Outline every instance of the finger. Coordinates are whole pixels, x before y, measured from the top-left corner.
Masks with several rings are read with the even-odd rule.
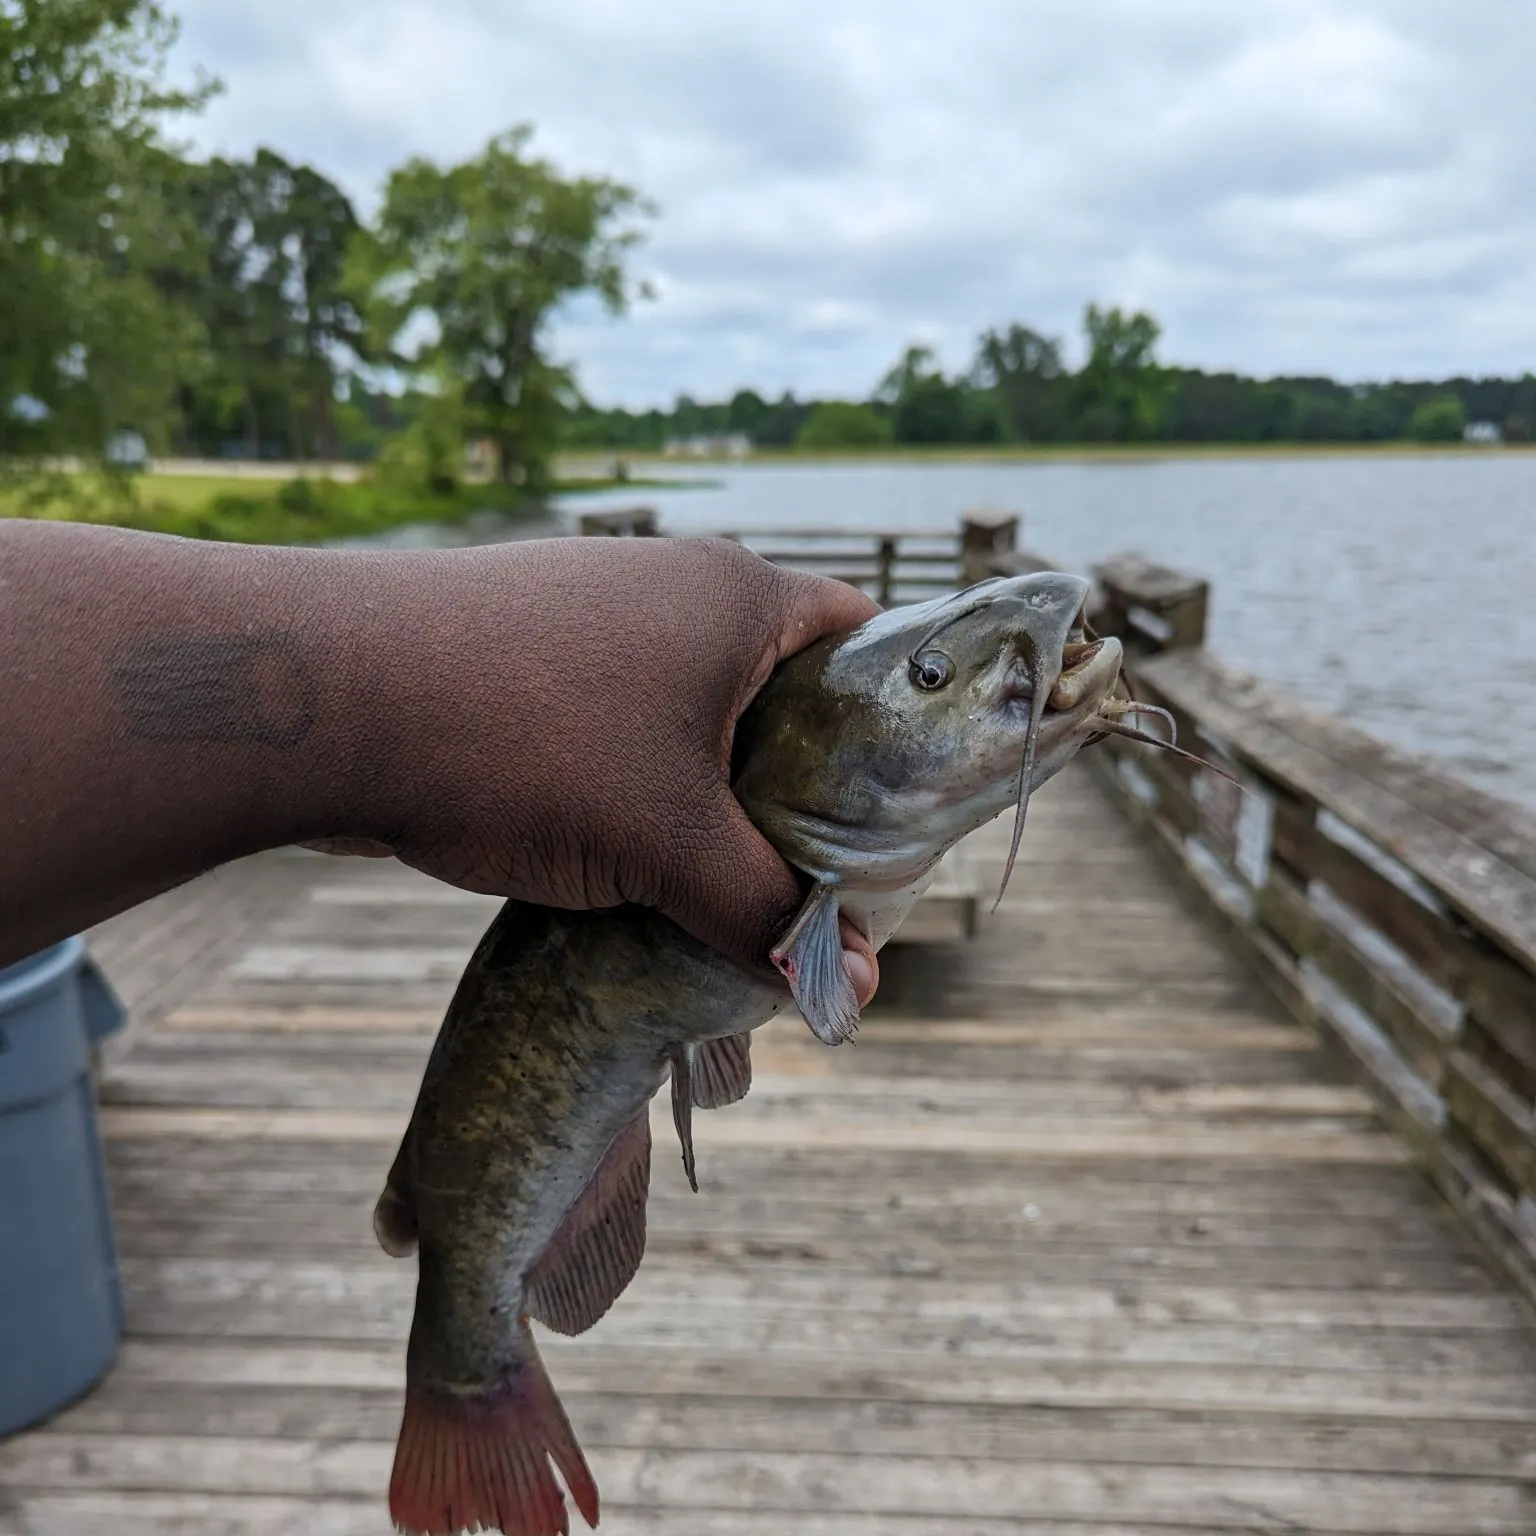
[[[720,784],[718,813],[699,822],[708,831],[689,849],[674,848],[672,873],[655,904],[661,911],[707,945],[752,968],[767,969],[769,950],[791,921],[806,895],[801,881],[748,818],[725,784]]]
[[[844,965],[857,997],[860,1009],[867,1007],[873,998],[878,986],[878,964],[868,955],[855,949],[845,949],[843,955]]]
[[[777,663],[826,635],[856,628],[881,611],[878,605],[860,590],[844,582],[787,570],[782,570],[786,585],[784,612],[776,637]]]
[[[877,991],[879,983],[879,966],[874,944],[845,916],[840,922],[844,965],[855,991],[861,1009],[868,1006]]]
[[[744,676],[732,709],[730,724],[720,747],[721,763],[729,763],[733,726],[781,662],[825,636],[855,629],[882,610],[866,594],[845,582],[774,567],[780,598],[777,624],[768,631],[763,649],[750,673]]]

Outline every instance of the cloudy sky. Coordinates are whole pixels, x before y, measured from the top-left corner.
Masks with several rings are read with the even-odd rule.
[[[928,342],[951,369],[966,364],[978,329],[1017,318],[1075,343],[1086,300],[1148,307],[1164,325],[1164,360],[1257,372],[1329,372],[1348,379],[1536,370],[1536,8],[1526,0],[778,0],[769,6],[708,0],[170,0],[184,19],[177,68],[199,63],[223,79],[227,90],[189,131],[199,148],[237,154],[262,144],[317,165],[371,209],[387,169],[407,157],[465,158],[504,126],[532,122],[540,150],[565,168],[627,179],[660,206],[635,270],[654,281],[659,298],[619,322],[580,312],[563,318],[557,342],[594,400],[635,405],[726,394],[738,387],[863,396],[909,340]]]

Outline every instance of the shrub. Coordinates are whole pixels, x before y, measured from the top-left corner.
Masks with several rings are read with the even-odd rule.
[[[1462,441],[1466,426],[1466,414],[1461,401],[1454,395],[1438,395],[1420,402],[1414,410],[1408,426],[1408,434],[1413,440],[1425,443]]]
[[[889,443],[891,439],[890,424],[866,404],[837,401],[819,402],[801,426],[795,438],[796,446],[811,449],[831,449],[873,447]]]

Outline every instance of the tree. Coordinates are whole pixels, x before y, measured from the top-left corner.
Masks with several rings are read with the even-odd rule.
[[[152,0],[11,0],[0,8],[0,413],[0,455],[67,449],[98,456],[114,431],[132,426],[152,441],[162,438],[173,411],[174,381],[199,342],[196,324],[161,292],[149,273],[178,261],[178,222],[163,196],[175,163],[159,144],[160,124],[168,115],[197,107],[212,87],[183,92],[164,86],[162,67],[176,28]]]
[[[1420,402],[1414,410],[1408,426],[1408,435],[1416,441],[1425,443],[1462,441],[1467,422],[1466,413],[1460,400],[1452,394],[1437,394]]]
[[[979,389],[995,392],[1009,437],[1020,442],[1049,440],[1059,434],[1062,414],[1061,385],[1063,372],[1060,343],[1017,323],[1003,330],[989,329],[979,337],[971,381]]]
[[[1089,357],[1073,383],[1079,430],[1091,440],[1138,441],[1157,437],[1161,432],[1164,403],[1169,391],[1169,381],[1155,360],[1154,352],[1160,329],[1155,319],[1143,312],[1127,314],[1117,307],[1104,310],[1091,303],[1085,311],[1084,323]]]
[[[759,440],[773,409],[762,396],[752,389],[741,389],[732,397],[727,408],[726,421],[730,431],[744,434],[755,442]]]
[[[1527,373],[1510,388],[1504,407],[1502,434],[1506,442],[1517,443],[1536,441],[1536,375]]]
[[[891,425],[866,404],[840,401],[824,401],[816,403],[795,437],[796,446],[810,450],[872,447],[891,442]]]
[[[768,447],[787,447],[793,443],[812,408],[810,403],[799,401],[791,391],[785,391],[776,402],[770,402],[755,435],[756,443]]]
[[[334,404],[338,375],[349,358],[364,352],[364,320],[344,279],[347,251],[360,226],[348,197],[331,181],[308,165],[292,166],[268,150],[259,150],[254,167],[265,192],[265,219],[261,232],[265,246],[274,254],[268,281],[278,286],[288,324],[287,354],[294,371],[307,428],[305,452],[330,459],[335,453]]]
[[[631,187],[603,178],[564,178],[548,163],[527,154],[532,130],[521,126],[492,140],[477,158],[446,169],[418,158],[390,174],[373,238],[359,243],[355,270],[366,285],[378,333],[406,363],[440,372],[461,391],[467,423],[494,443],[500,479],[538,485],[545,481],[562,413],[575,404],[572,378],[543,352],[546,325],[559,305],[575,294],[592,291],[615,313],[633,296],[623,261],[640,236],[632,220],[648,209]],[[435,335],[407,357],[398,353],[408,321],[428,320]]]
[[[260,457],[267,442],[279,444],[291,458],[332,457],[335,451],[335,396],[342,372],[364,348],[364,322],[343,278],[347,249],[359,226],[347,196],[322,174],[263,148],[249,161],[214,160],[182,167],[177,198],[195,232],[198,256],[192,268],[161,275],[164,289],[196,312],[207,333],[212,356],[210,369],[182,386],[185,436],[216,451],[234,431],[243,434],[247,456]]]
[[[945,378],[930,348],[912,345],[882,381],[876,398],[891,407],[893,436],[898,443],[925,444],[961,442],[966,437],[967,414],[964,387]]]

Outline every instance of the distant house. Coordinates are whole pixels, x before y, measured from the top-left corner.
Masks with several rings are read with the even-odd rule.
[[[752,451],[752,440],[744,433],[705,435],[668,439],[663,446],[664,455],[670,457],[709,459],[717,458],[744,459]]]
[[[1464,431],[1464,441],[1473,444],[1498,444],[1502,439],[1502,433],[1498,423],[1487,421],[1469,422]]]

